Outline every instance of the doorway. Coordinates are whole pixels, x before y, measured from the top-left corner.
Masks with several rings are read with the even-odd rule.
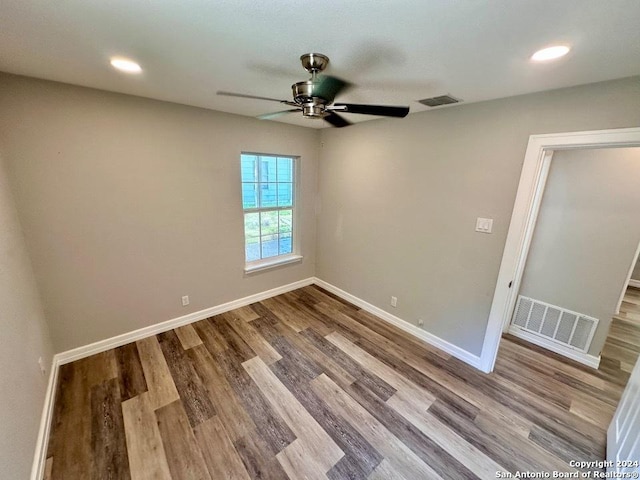
[[[640,128],[625,129],[530,136],[511,221],[490,314],[481,357],[481,369],[487,373],[493,370],[502,333],[505,327],[509,323],[517,301],[517,294],[520,290],[523,274],[542,200],[543,193],[554,153],[565,150],[626,147],[640,146]]]

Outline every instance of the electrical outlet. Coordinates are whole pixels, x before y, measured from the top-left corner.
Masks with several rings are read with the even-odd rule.
[[[393,296],[392,295],[390,303],[392,307],[396,307],[397,305],[397,297]]]
[[[189,305],[190,301],[189,300],[189,296],[187,295],[183,296],[182,297],[182,305],[185,306]]]
[[[39,367],[43,376],[46,375],[46,369],[43,358],[41,357],[39,357],[38,362]]]
[[[424,321],[422,319],[418,319],[417,324],[418,326],[422,326],[424,325]]]

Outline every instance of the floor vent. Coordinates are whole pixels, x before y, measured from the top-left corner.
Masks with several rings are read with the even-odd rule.
[[[544,337],[548,340],[582,352],[587,352],[598,324],[598,319],[543,302],[519,295],[512,321],[512,328],[520,329],[530,333]]]

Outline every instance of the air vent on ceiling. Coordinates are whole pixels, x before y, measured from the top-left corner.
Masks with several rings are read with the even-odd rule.
[[[423,104],[430,107],[435,107],[445,105],[453,104],[461,102],[462,100],[454,97],[450,95],[443,95],[419,100],[419,103]]]

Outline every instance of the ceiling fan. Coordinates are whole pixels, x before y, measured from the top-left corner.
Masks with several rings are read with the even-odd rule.
[[[298,82],[292,85],[293,101],[222,91],[216,93],[221,95],[278,102],[295,108],[259,116],[260,119],[273,119],[291,113],[301,111],[305,118],[318,119],[323,119],[335,127],[344,127],[352,124],[336,112],[404,118],[409,112],[409,107],[399,106],[368,105],[340,103],[333,103],[336,96],[351,86],[351,84],[336,77],[325,75],[318,75],[328,66],[329,58],[323,54],[309,53],[300,57],[302,65],[311,75],[310,80]]]

